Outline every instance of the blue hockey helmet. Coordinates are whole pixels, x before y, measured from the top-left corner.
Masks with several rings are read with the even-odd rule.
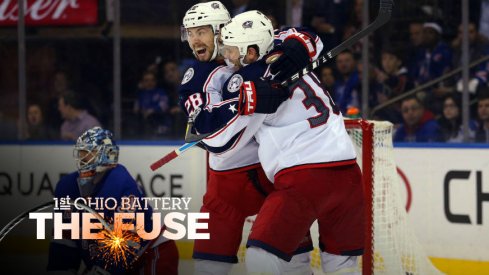
[[[113,139],[113,134],[108,130],[97,127],[93,127],[82,134],[77,140],[73,153],[79,173],[88,172],[101,172],[107,169],[115,166],[118,162],[119,148]]]

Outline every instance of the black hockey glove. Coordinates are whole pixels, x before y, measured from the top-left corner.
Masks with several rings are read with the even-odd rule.
[[[281,82],[289,78],[309,64],[311,62],[311,58],[317,53],[315,51],[316,47],[315,42],[305,34],[298,33],[287,38],[278,49],[282,51],[282,55],[274,62],[270,65],[270,72],[275,75],[276,73],[274,80]]]
[[[240,89],[239,104],[239,112],[243,115],[250,115],[254,113],[259,113],[270,114],[276,112],[281,103],[289,97],[289,91],[287,88],[283,88],[278,82],[272,82],[260,79],[256,81],[245,81]]]

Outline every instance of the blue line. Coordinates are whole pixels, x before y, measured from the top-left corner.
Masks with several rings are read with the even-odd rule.
[[[125,140],[117,142],[118,145],[131,146],[178,146],[186,142],[182,140],[168,140],[156,141],[134,140]],[[40,145],[44,146],[61,145],[67,145],[74,146],[76,142],[72,141],[0,141],[0,146],[5,145],[18,145],[31,146]]]
[[[489,144],[485,143],[444,143],[440,142],[426,143],[417,143],[401,142],[397,142],[393,144],[395,148],[444,148],[465,149],[489,149]]]

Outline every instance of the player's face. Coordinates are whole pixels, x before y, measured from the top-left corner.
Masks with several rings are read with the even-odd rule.
[[[406,125],[411,127],[417,125],[421,120],[424,110],[422,106],[414,99],[409,99],[411,100],[407,100],[402,103],[401,110],[404,121]]]
[[[187,37],[190,48],[192,49],[197,59],[202,62],[208,62],[211,58],[215,48],[214,41],[214,34],[210,26],[198,26],[200,27],[188,28],[187,31]]]
[[[459,109],[452,98],[447,98],[444,103],[443,108],[443,113],[446,119],[451,120],[456,119],[459,115]]]
[[[231,63],[239,67],[240,65],[240,55],[239,50],[237,46],[233,46],[223,45],[220,48],[220,52],[222,56],[226,59],[228,63]]]
[[[74,156],[77,161],[77,165],[79,169],[94,162],[96,157],[96,152],[91,151],[87,150],[75,150],[74,152]]]
[[[483,99],[478,102],[478,111],[479,119],[485,122],[489,121],[489,99]]]

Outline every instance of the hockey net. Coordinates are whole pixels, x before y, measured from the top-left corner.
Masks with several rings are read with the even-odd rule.
[[[391,123],[378,121],[356,120],[344,120],[349,135],[357,151],[357,160],[362,170],[366,199],[366,248],[359,266],[359,271],[362,270],[362,274],[406,274],[410,275],[421,274],[442,274],[433,265],[418,242],[413,230],[410,225],[402,198],[393,152],[392,135],[393,128]],[[315,274],[322,274],[320,252],[315,244],[315,248],[311,255],[311,264]],[[246,222],[243,237],[245,241],[255,217],[250,217]],[[317,224],[315,223],[311,229],[313,241],[318,241]],[[239,254],[240,262],[244,261],[245,248],[244,244],[240,249]]]
[[[419,243],[409,222],[402,198],[393,151],[392,136],[393,127],[391,123],[387,122],[359,120],[346,120],[345,124],[350,137],[357,151],[357,160],[362,170],[366,199],[366,248],[362,260],[362,274],[441,274],[432,264]]]

